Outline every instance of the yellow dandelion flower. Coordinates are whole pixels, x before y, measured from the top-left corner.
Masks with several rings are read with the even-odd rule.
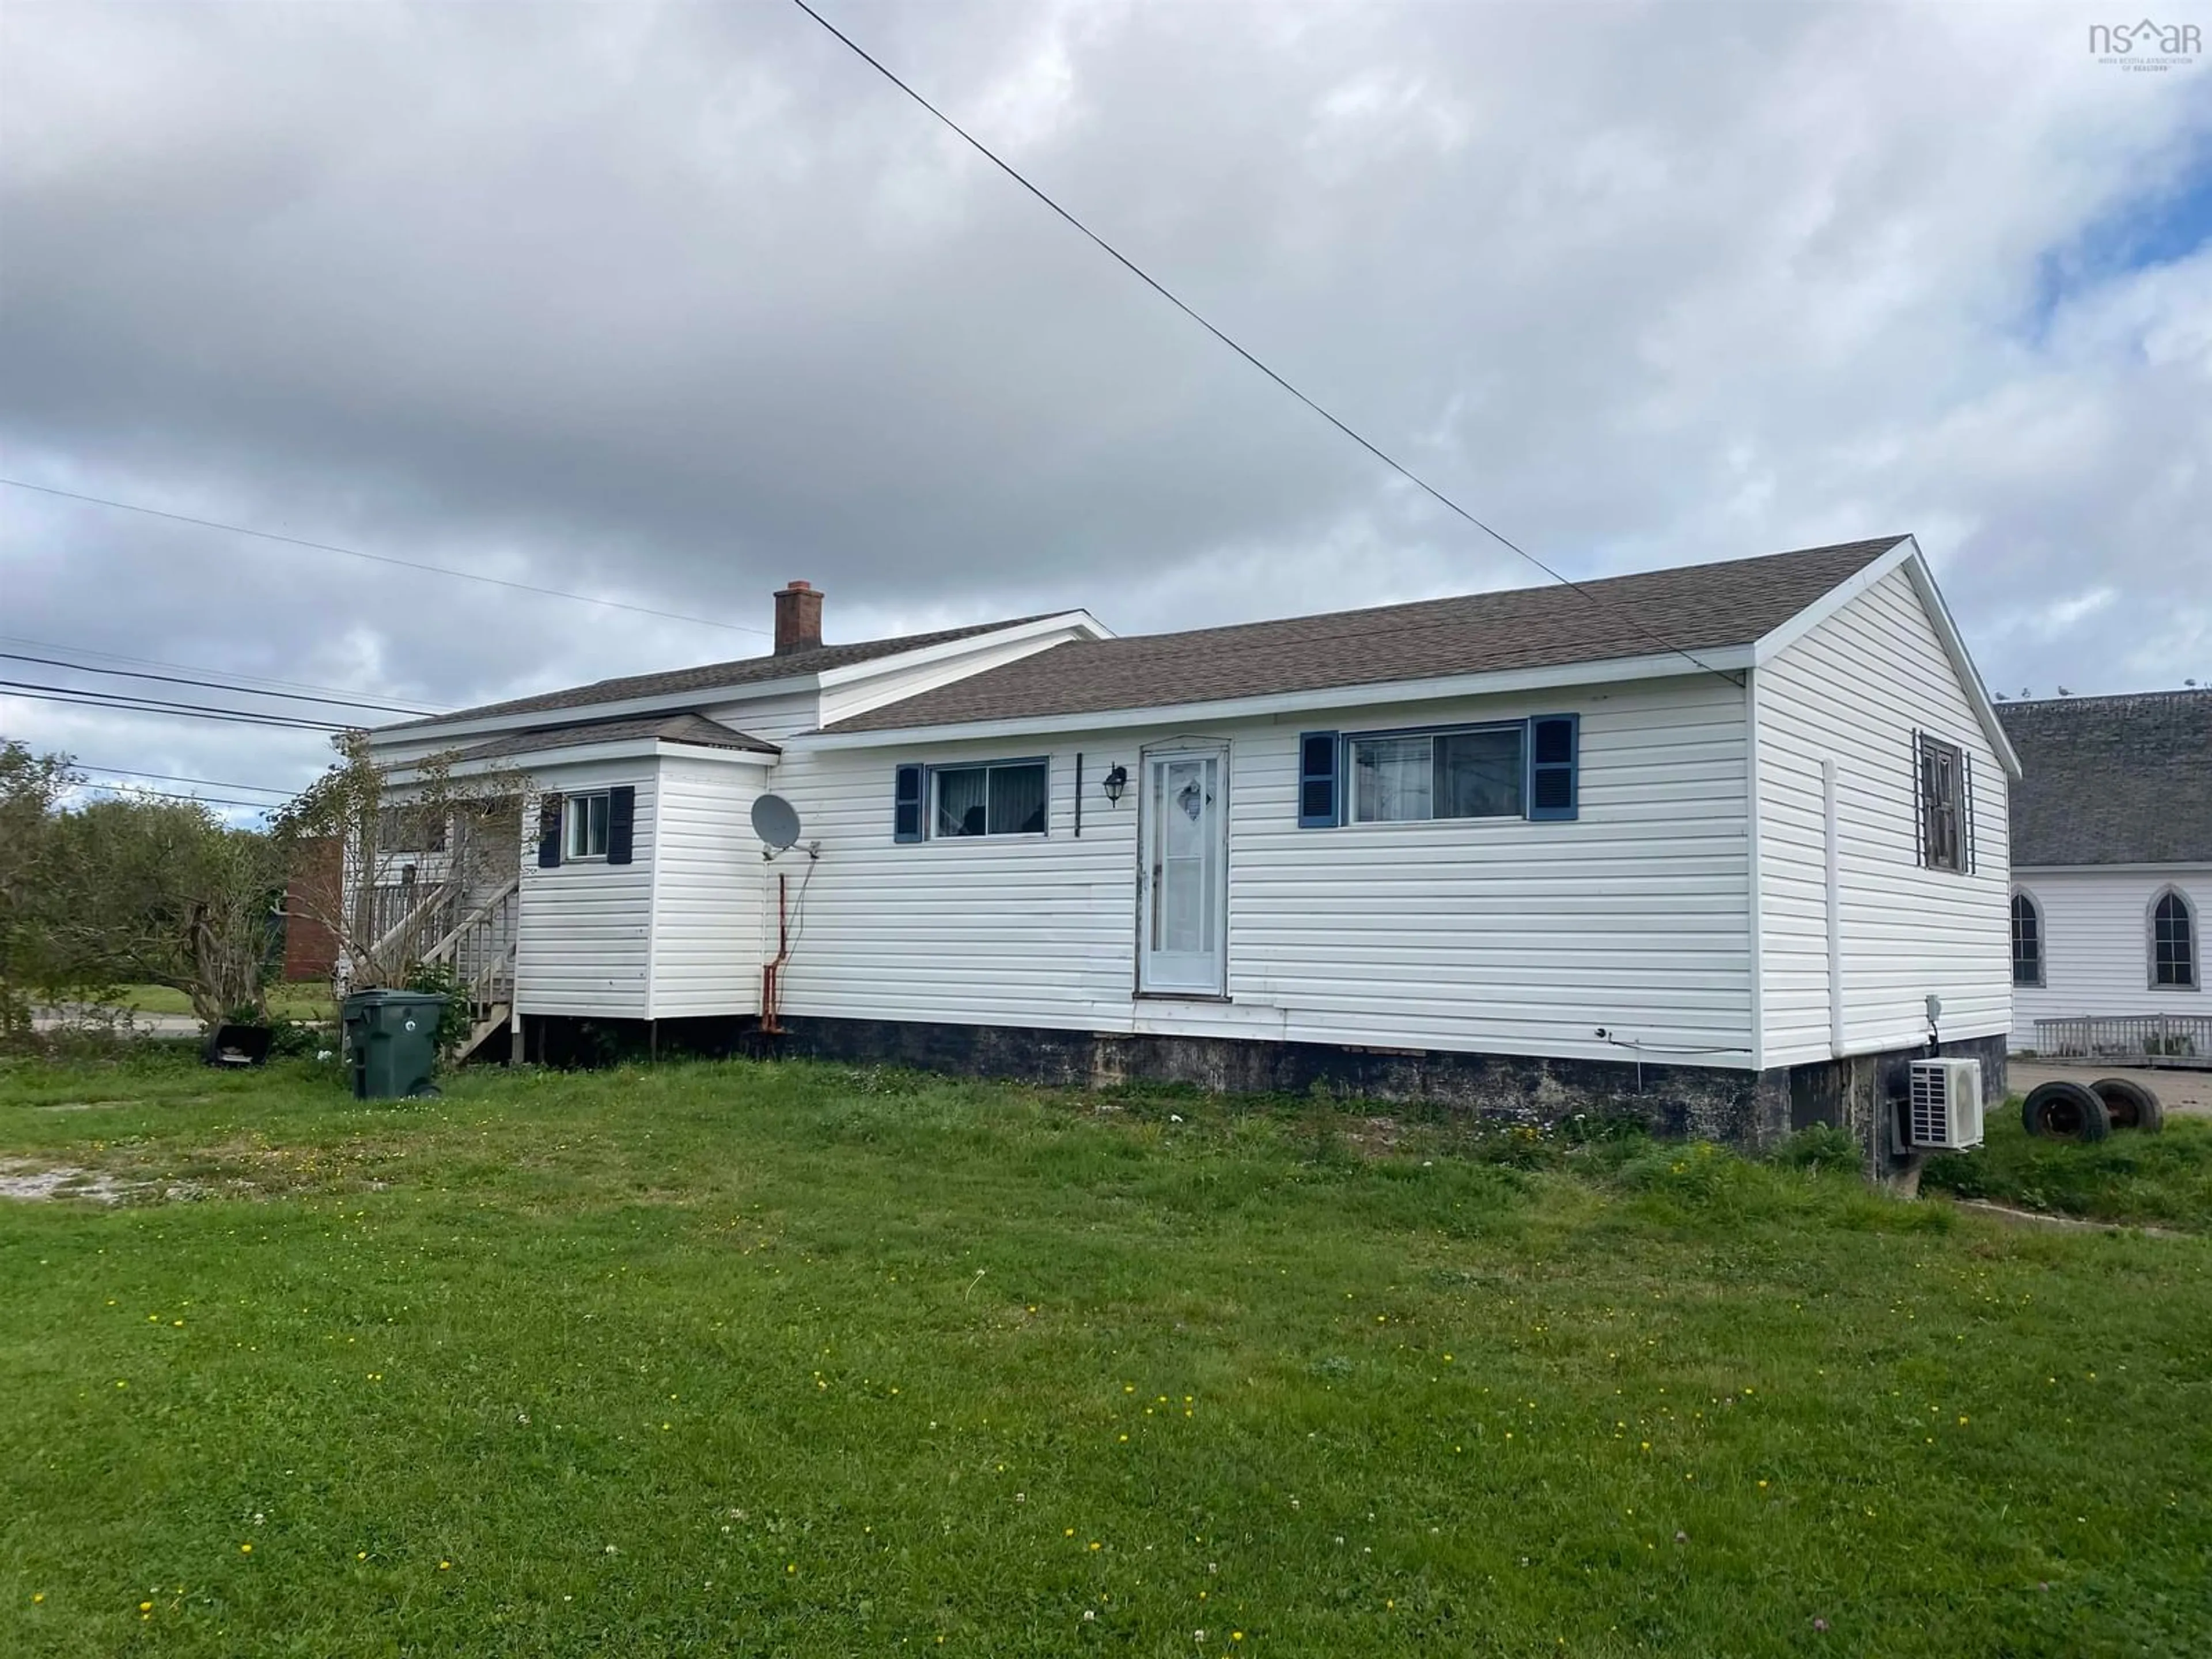
[[[149,1611],[153,1606],[152,1601],[143,1601],[139,1604],[139,1607],[142,1612]]]

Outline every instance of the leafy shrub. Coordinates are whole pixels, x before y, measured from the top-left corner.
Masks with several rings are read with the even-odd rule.
[[[268,1021],[270,1035],[270,1058],[312,1059],[322,1051],[339,1046],[336,1034],[319,1025],[279,1017]]]
[[[441,1012],[436,1040],[441,1057],[453,1052],[469,1036],[472,1023],[465,989],[451,964],[417,964],[409,979],[406,989],[420,993],[443,995],[448,999]]]
[[[1837,1125],[1812,1125],[1789,1136],[1771,1151],[1772,1162],[1787,1168],[1850,1170],[1862,1167],[1862,1149],[1850,1132]]]

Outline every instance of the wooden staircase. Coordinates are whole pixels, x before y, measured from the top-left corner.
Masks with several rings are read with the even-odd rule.
[[[447,965],[453,969],[470,1012],[471,1030],[453,1057],[458,1062],[467,1060],[495,1034],[509,1027],[514,1007],[520,888],[520,875],[508,878],[428,946],[419,957],[423,965]]]

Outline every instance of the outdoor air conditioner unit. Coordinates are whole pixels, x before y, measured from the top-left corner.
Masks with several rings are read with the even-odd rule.
[[[1905,1119],[1907,1145],[1916,1150],[1963,1150],[1979,1146],[1984,1139],[1980,1061],[1975,1060],[1936,1059],[1912,1061]]]

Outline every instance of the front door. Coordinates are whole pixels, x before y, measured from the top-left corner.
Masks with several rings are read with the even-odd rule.
[[[1216,996],[1225,994],[1227,745],[1185,744],[1145,752],[1142,757],[1139,882],[1139,988],[1141,991]]]

